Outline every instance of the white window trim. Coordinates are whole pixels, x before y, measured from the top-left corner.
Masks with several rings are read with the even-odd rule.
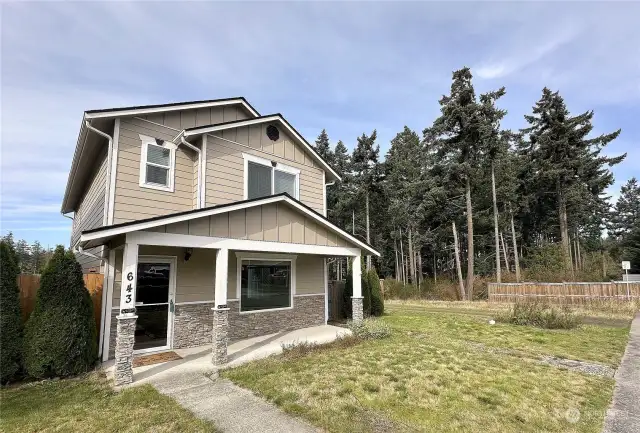
[[[168,185],[166,186],[146,182],[146,166],[149,164],[164,168],[166,167],[151,163],[147,163],[147,158],[148,146],[151,145],[159,146],[155,138],[140,134],[139,135],[141,142],[141,151],[140,166],[139,187],[159,190],[163,191],[174,192],[175,182],[176,145],[169,141],[163,141],[163,145],[161,146],[170,150],[168,180]]]
[[[271,195],[274,195],[274,175],[276,170],[290,174],[295,175],[295,199],[299,200],[300,170],[296,168],[282,164],[277,161],[275,166],[273,166],[272,161],[267,159],[261,158],[250,154],[242,153],[244,161],[244,199],[248,200],[248,163],[251,162],[269,167],[271,170]]]
[[[291,310],[294,306],[294,297],[296,293],[296,255],[268,255],[256,253],[236,253],[237,258],[236,281],[236,296],[238,300],[238,311],[240,315],[261,313],[274,311]],[[291,269],[290,294],[290,306],[288,307],[265,309],[250,311],[242,311],[241,288],[241,272],[242,262],[250,260],[273,261],[281,262],[286,261],[290,262]]]

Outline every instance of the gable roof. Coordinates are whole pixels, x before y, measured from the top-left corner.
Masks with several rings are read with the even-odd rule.
[[[226,98],[207,100],[190,101],[161,104],[137,106],[122,107],[92,110],[85,111],[85,118],[88,119],[110,117],[116,117],[129,115],[146,114],[168,111],[213,107],[215,106],[241,104],[255,117],[261,116],[256,109],[243,97],[233,97],[231,98]]]
[[[313,219],[318,223],[336,233],[355,245],[361,248],[370,254],[380,256],[379,252],[370,245],[345,231],[331,222],[325,217],[286,193],[246,200],[199,209],[139,220],[83,231],[80,237],[79,244],[84,247],[88,243],[92,241],[98,241],[128,233],[143,230],[160,226],[214,215],[259,206],[266,204],[284,202]]]
[[[185,138],[191,136],[215,132],[227,129],[253,125],[274,122],[281,124],[298,143],[304,147],[313,157],[323,169],[331,174],[336,180],[341,181],[340,176],[306,140],[280,113],[275,113],[250,119],[231,121],[196,127],[188,128],[184,130],[184,134]]]

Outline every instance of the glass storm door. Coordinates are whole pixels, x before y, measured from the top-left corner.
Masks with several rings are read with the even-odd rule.
[[[174,305],[173,271],[171,259],[141,259],[138,264],[137,275],[136,308],[137,317],[134,346],[134,350],[138,352],[153,351],[170,347],[172,316]]]

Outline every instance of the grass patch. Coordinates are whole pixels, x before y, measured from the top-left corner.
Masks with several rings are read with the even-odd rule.
[[[150,385],[129,388],[118,392],[113,391],[105,379],[100,379],[95,374],[83,378],[37,382],[0,390],[1,406],[0,431],[8,433],[29,432],[139,432],[145,431],[162,432],[184,431],[189,432],[217,432],[212,424],[198,419],[172,399],[159,393]]]
[[[461,313],[435,312],[431,309],[393,304],[382,320],[393,330],[389,338],[365,340],[355,345],[343,346],[339,344],[296,357],[273,357],[224,371],[222,375],[278,404],[284,410],[304,417],[311,422],[331,432],[404,431],[599,432],[614,386],[613,379],[579,373],[541,364],[536,359],[544,354],[617,366],[626,345],[628,328],[621,328],[584,325],[572,330],[549,330],[505,324],[488,325],[486,308]]]

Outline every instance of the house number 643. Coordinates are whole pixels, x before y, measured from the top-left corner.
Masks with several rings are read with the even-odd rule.
[[[129,282],[126,289],[127,293],[125,298],[125,302],[128,304],[132,302],[132,297],[133,285],[132,280],[133,282],[134,277],[132,272],[129,272],[126,277]]]

